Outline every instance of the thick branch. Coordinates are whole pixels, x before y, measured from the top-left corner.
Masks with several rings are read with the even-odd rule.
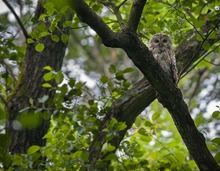
[[[120,34],[116,33],[113,32],[104,22],[99,16],[95,14],[91,8],[82,0],[76,0],[72,1],[70,0],[66,0],[75,11],[76,11],[77,15],[81,21],[89,25],[100,37],[105,45],[109,47],[120,47],[124,46],[123,43],[123,41],[121,41],[122,38]]]
[[[127,29],[128,29],[133,32],[137,32],[136,31],[138,27],[139,22],[141,17],[142,12],[144,8],[144,6],[146,2],[146,0],[134,0],[133,4],[132,5],[132,9],[131,9],[129,18],[127,23],[127,27],[126,25]]]
[[[182,97],[181,91],[172,82],[171,78],[168,77],[154,58],[151,53],[145,45],[140,41],[136,35],[130,32],[121,32],[123,33],[118,33],[118,37],[123,38],[123,39],[117,39],[117,44],[121,45],[120,40],[123,41],[123,45],[125,45],[120,47],[126,52],[128,56],[141,71],[158,93],[160,98],[159,99],[163,106],[167,108],[171,115],[178,130],[190,153],[196,162],[200,170],[218,170],[220,169],[216,162],[212,156],[205,143],[205,140],[203,136],[197,129],[191,117],[187,106]],[[95,17],[97,20],[97,15],[90,9],[92,13],[92,17],[85,15],[89,18],[82,18],[85,16],[81,14],[86,11],[79,10],[81,5],[88,6],[81,1],[77,6],[73,6],[73,8],[83,21],[90,25],[91,21],[94,21]],[[101,31],[99,26],[93,27],[93,28],[102,39],[104,43],[106,39],[111,39],[110,34],[104,35]],[[103,32],[107,31],[104,29],[108,26],[101,26],[104,28]],[[107,45],[114,47],[114,43]],[[103,21],[99,22],[105,25]],[[87,11],[89,8],[87,6]],[[107,32],[110,33],[111,31]]]

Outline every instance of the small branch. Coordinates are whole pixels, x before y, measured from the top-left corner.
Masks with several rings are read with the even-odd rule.
[[[121,4],[118,5],[118,9],[120,9],[120,7],[124,5],[127,1],[128,0],[124,0]]]
[[[189,61],[185,67],[184,67],[182,71],[183,73],[185,69],[188,68],[188,67],[194,59],[195,57],[202,47],[206,40],[208,40],[208,38],[212,33],[218,26],[220,22],[220,21],[219,19],[215,25],[216,26],[212,28],[210,32],[206,35],[205,39],[203,39],[202,43],[201,43],[199,48],[198,48],[196,52],[193,56]],[[190,69],[188,72],[187,70],[187,73],[191,71]],[[183,76],[184,77],[186,74],[183,75]],[[195,65],[196,66],[198,63]]]
[[[28,39],[29,36],[24,26],[19,17],[16,13],[13,8],[7,0],[2,0],[5,4],[10,10],[12,12],[16,19],[19,25],[20,26],[24,36],[26,37],[24,38]]]
[[[185,69],[188,68],[188,67],[191,63],[195,57],[202,47],[204,43],[212,33],[218,26],[220,22],[220,20],[218,20],[215,25],[207,35],[206,35],[205,39],[203,39],[202,43],[201,43],[199,48],[198,48],[196,52],[193,56],[189,61],[185,67],[184,67],[182,71],[183,73]],[[187,74],[199,64],[206,56],[212,52],[218,47],[219,47],[219,45],[217,46],[211,51],[207,54],[200,60],[194,65],[193,66],[193,67],[186,72],[182,77],[183,77]]]
[[[214,66],[220,66],[220,64],[216,64],[212,62],[205,59],[202,60]]]
[[[125,25],[121,15],[119,11],[119,8],[122,6],[120,5],[125,3],[121,3],[119,6],[115,6],[113,3],[104,1],[103,0],[99,0],[100,3],[104,5],[108,8],[109,8],[111,12],[115,15],[117,19],[121,29],[123,29]]]
[[[220,45],[217,46],[211,51],[207,53],[198,61],[185,73],[184,74],[184,75],[180,77],[182,78],[190,72],[202,61],[211,53],[216,49],[219,47],[220,47]]]
[[[89,25],[99,36],[102,40],[104,45],[108,47],[121,47],[125,46],[124,42],[120,41],[122,38],[121,34],[113,32],[102,19],[102,18],[95,13],[94,12],[83,0],[75,0],[73,4],[71,1],[68,1],[70,6],[74,10],[81,21]]]
[[[204,41],[204,38],[202,34],[198,31],[194,24],[189,21],[186,16],[187,15],[175,7],[174,8],[175,10],[181,14],[185,15],[184,16],[184,19],[191,25],[200,36]]]
[[[137,32],[136,31],[138,27],[138,25],[140,21],[141,15],[145,5],[146,1],[147,0],[134,0],[133,5],[132,3],[132,7],[130,13],[130,14],[126,27],[127,29],[133,32]]]

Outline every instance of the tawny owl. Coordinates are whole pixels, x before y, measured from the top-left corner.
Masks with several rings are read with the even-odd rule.
[[[178,77],[176,63],[175,54],[172,49],[172,42],[169,36],[165,34],[161,33],[157,33],[159,34],[155,34],[150,40],[149,45],[149,49],[152,53],[154,57],[158,62],[161,66],[164,71],[171,77],[172,77],[173,82],[176,83],[178,82]]]

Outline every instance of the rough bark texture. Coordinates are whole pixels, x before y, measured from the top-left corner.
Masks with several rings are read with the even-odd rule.
[[[39,53],[35,49],[36,43],[31,44],[27,44],[26,53],[24,62],[20,76],[19,81],[16,88],[12,94],[8,99],[8,110],[9,114],[6,132],[10,137],[10,141],[8,149],[11,153],[26,153],[29,147],[33,145],[37,145],[41,146],[45,145],[45,140],[42,139],[49,127],[50,123],[49,119],[45,117],[37,128],[31,129],[18,129],[16,126],[16,121],[20,114],[19,111],[27,107],[30,107],[29,99],[32,98],[36,107],[42,107],[40,103],[38,102],[38,98],[48,95],[51,100],[55,92],[48,89],[42,87],[43,82],[44,84],[43,76],[45,72],[43,68],[46,66],[50,66],[56,71],[61,69],[63,59],[67,45],[62,42],[63,41],[56,42],[51,39],[50,36],[45,36],[38,41],[43,43],[45,47],[43,51]],[[62,34],[58,31],[54,32],[59,38]],[[70,29],[65,29],[64,33],[68,34]],[[42,12],[43,12],[42,8],[36,8]],[[40,16],[39,11],[35,12],[39,14]],[[31,111],[28,112],[31,113]]]
[[[171,115],[177,128],[191,155],[194,159],[201,171],[202,170],[220,170],[220,168],[212,156],[205,143],[205,140],[203,136],[197,129],[191,117],[187,106],[182,97],[181,91],[172,82],[163,71],[159,65],[155,60],[150,52],[146,46],[138,39],[137,35],[134,34],[133,30],[128,30],[131,28],[135,28],[135,22],[133,27],[131,26],[131,22],[121,33],[115,33],[110,30],[101,19],[101,18],[94,13],[82,0],[76,0],[72,6],[81,20],[86,23],[94,29],[101,38],[103,42],[106,46],[122,48],[126,52],[128,56],[141,71],[148,80],[153,87],[157,92],[159,96],[159,101],[167,108]],[[108,118],[111,118],[112,113],[120,114],[121,110],[121,106],[117,108],[118,104],[114,103],[113,108],[110,109],[109,114],[105,117],[107,118],[100,126],[100,132],[98,136],[103,134],[101,131],[102,129],[107,123]],[[135,0],[132,9],[134,17],[138,13],[144,8],[136,4],[143,5],[145,4],[145,0]],[[90,149],[91,157],[90,158],[95,166],[97,158],[95,157],[99,156],[100,149],[96,149],[95,144],[94,142]],[[103,140],[100,139],[100,142],[103,143]],[[95,140],[99,139],[99,137],[96,137]],[[198,53],[201,49],[197,49]],[[194,58],[195,55],[191,56]],[[184,71],[186,69],[183,67]],[[190,60],[192,61],[195,59]]]

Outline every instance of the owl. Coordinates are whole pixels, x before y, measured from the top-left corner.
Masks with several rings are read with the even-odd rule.
[[[154,57],[158,62],[161,66],[164,71],[170,76],[175,84],[178,82],[178,74],[176,64],[175,54],[172,49],[172,42],[169,36],[165,34],[161,33],[157,33],[150,39],[149,44],[149,49],[152,53]]]

